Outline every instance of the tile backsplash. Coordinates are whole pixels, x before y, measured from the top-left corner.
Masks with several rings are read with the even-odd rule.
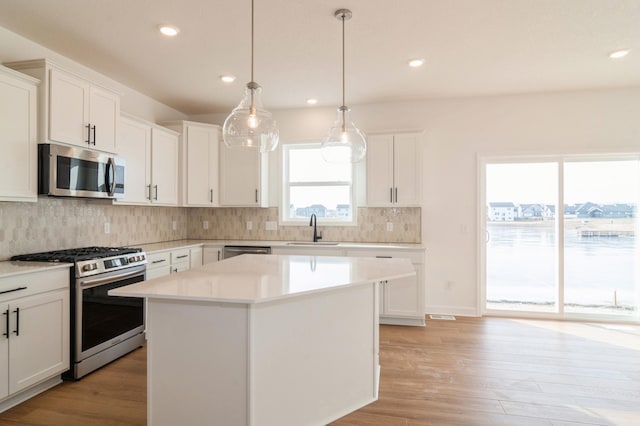
[[[312,229],[308,226],[277,226],[277,230],[266,230],[266,222],[278,222],[278,208],[193,208],[189,210],[188,233],[189,238],[198,239],[278,240],[283,241],[310,241],[312,237]],[[323,225],[322,218],[318,218],[318,231],[322,233],[323,241],[355,242],[421,243],[421,208],[358,208],[358,226],[339,227]],[[393,231],[387,231],[387,223],[392,223]],[[204,221],[208,221],[208,229],[204,229]],[[247,222],[251,222],[251,230],[247,230]]]
[[[266,222],[278,222],[278,208],[198,208],[143,206],[125,206],[90,200],[41,197],[36,203],[0,202],[0,260],[8,260],[12,255],[88,246],[130,246],[165,241],[184,239],[283,240],[300,241],[311,240],[312,232],[309,226],[277,226],[277,230],[266,230]],[[318,221],[318,231],[323,233],[323,241],[421,243],[421,208],[358,208],[358,226],[346,227],[324,226],[320,217]],[[387,231],[387,223],[393,223],[393,231]],[[247,230],[246,224],[252,221],[252,230]],[[203,221],[208,221],[208,229],[204,229]],[[109,234],[104,231],[108,222]]]
[[[121,206],[103,202],[90,200],[41,197],[36,203],[0,202],[0,260],[8,260],[12,255],[89,246],[124,246],[187,238],[187,209],[174,207]],[[105,223],[108,223],[109,233],[105,233]],[[175,220],[176,230],[172,229]]]

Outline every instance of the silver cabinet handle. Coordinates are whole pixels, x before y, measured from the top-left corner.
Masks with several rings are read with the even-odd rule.
[[[213,203],[213,189],[210,189],[210,202]]]
[[[151,184],[150,184],[148,185],[147,186],[147,192],[148,196],[147,199],[151,200]]]
[[[94,125],[93,127],[92,125],[93,137],[93,144],[95,147],[96,143],[96,125]]]
[[[175,258],[179,259],[188,257],[188,255],[180,255],[182,256],[178,256]]]
[[[258,189],[256,189],[255,192],[255,201],[257,204],[258,200]]]
[[[156,260],[152,261],[152,264],[156,264],[161,263],[166,261],[166,259],[158,259],[160,260]]]
[[[399,188],[395,187],[395,203],[399,202],[398,201],[398,189]]]
[[[155,193],[155,195],[154,200],[158,200],[158,185],[154,185]]]

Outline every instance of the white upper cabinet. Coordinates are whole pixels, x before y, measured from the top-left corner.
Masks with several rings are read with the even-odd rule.
[[[61,69],[46,59],[30,61],[10,63],[6,65],[42,80],[38,93],[40,105],[39,110],[39,124],[40,140],[98,149],[107,152],[116,152],[116,144],[117,130],[120,112],[120,98],[117,93],[95,84],[79,76]]]
[[[126,166],[125,197],[117,200],[117,204],[149,204],[151,201],[151,126],[143,122],[131,117],[123,115],[120,120],[116,147],[119,155],[125,158]]]
[[[178,134],[170,130],[157,127],[153,127],[151,131],[152,138],[151,151],[151,202],[155,204],[166,205],[178,205]]]
[[[268,159],[268,154],[262,154],[256,150],[236,148],[230,149],[226,147],[224,143],[220,143],[220,206],[251,207],[268,207],[268,169],[267,165]]]
[[[178,134],[170,130],[131,116],[123,114],[118,131],[117,148],[119,155],[125,158],[126,165],[125,198],[116,200],[116,204],[145,204],[178,205]]]
[[[188,206],[205,206],[210,207],[219,205],[218,180],[219,150],[219,137],[220,127],[215,125],[188,121],[175,121],[161,124],[181,134],[179,149],[180,154],[179,171],[180,181],[179,200],[180,204]]]
[[[0,66],[0,201],[37,201],[37,92],[38,80],[4,67]]]
[[[419,142],[419,134],[413,133],[406,134],[396,134],[374,135],[369,136],[366,158],[367,166],[367,206],[375,207],[402,206],[420,206],[421,156]]]

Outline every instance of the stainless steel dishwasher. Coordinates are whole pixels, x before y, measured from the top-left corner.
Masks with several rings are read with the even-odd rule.
[[[244,254],[271,254],[271,246],[251,246],[231,245],[227,245],[223,247],[223,259],[225,259],[236,256]]]

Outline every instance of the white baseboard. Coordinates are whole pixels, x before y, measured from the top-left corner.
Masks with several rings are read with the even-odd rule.
[[[427,305],[426,310],[426,314],[445,315],[463,316],[472,317],[477,317],[481,316],[477,309],[473,308],[454,306],[443,306]]]

